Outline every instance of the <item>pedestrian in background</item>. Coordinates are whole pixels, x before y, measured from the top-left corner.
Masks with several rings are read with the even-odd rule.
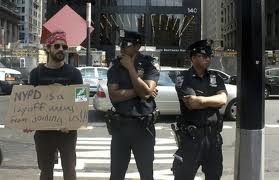
[[[41,170],[40,176],[40,180],[53,180],[53,171],[55,160],[55,155],[58,149],[60,153],[63,172],[64,180],[76,180],[76,173],[75,169],[76,163],[76,152],[77,130],[72,130],[62,129],[60,130],[37,130],[34,135],[35,144],[39,169]],[[48,59],[46,64],[41,64],[30,72],[30,84],[35,86],[42,85],[50,85],[55,83],[63,85],[83,84],[82,76],[79,70],[72,66],[64,62],[65,54],[68,48],[66,38],[65,32],[56,31],[58,32],[51,33],[46,42],[46,50]],[[30,130],[24,130],[28,132]]]
[[[155,130],[154,123],[158,116],[158,111],[156,109],[155,98],[157,94],[156,86],[159,78],[159,64],[152,56],[142,55],[139,51],[142,43],[143,37],[139,32],[128,31],[120,30],[120,40],[121,56],[114,60],[108,72],[108,88],[111,101],[116,112],[112,116],[110,123],[112,137],[111,144],[111,171],[110,180],[123,180],[125,176],[131,156],[131,151],[132,149],[141,180],[153,180],[153,162],[154,158]]]
[[[222,119],[219,112],[219,108],[225,104],[227,100],[227,92],[222,78],[218,74],[208,70],[213,53],[211,46],[213,41],[207,40],[202,40],[196,42],[189,46],[192,67],[177,76],[176,89],[180,104],[181,114],[181,118],[177,123],[182,138],[182,143],[180,151],[182,158],[181,164],[175,168],[175,180],[194,180],[197,171],[200,165],[202,166],[202,170],[205,174],[205,180],[220,180],[223,171],[222,140],[220,132],[222,131]]]

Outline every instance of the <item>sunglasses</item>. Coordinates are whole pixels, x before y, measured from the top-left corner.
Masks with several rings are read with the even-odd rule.
[[[200,54],[196,54],[195,56],[199,58],[205,58],[203,59],[210,58],[214,57],[214,55]]]
[[[68,46],[64,44],[53,44],[53,45],[56,50],[60,49],[61,46],[63,50],[67,50],[68,48]]]
[[[121,41],[119,45],[121,48],[127,48],[133,46],[133,43],[131,42],[125,41]]]

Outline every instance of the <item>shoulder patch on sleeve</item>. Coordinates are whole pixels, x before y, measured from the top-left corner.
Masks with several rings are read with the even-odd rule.
[[[157,71],[160,71],[160,66],[158,58],[152,58],[151,61],[152,65],[156,68]]]
[[[176,77],[175,85],[178,89],[179,88],[181,87],[184,80],[184,76],[182,72],[179,72]]]

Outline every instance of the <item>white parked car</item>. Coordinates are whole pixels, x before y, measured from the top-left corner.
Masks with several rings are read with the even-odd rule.
[[[86,66],[82,67],[77,67],[77,69],[79,69],[82,75],[83,80],[83,84],[89,84],[90,86],[90,95],[92,96],[96,93],[99,80],[102,80],[107,79],[107,74],[108,68],[106,67],[97,67],[89,66]]]
[[[23,83],[22,81],[22,77],[21,72],[18,71],[14,69],[6,68],[0,68],[0,94],[10,94],[12,91],[13,85],[18,85]]]
[[[158,95],[155,100],[156,104],[160,111],[161,115],[180,115],[180,107],[179,102],[175,88],[175,84],[174,81],[176,76],[179,71],[186,70],[182,68],[161,67],[160,76],[157,87],[158,91]],[[111,109],[112,105],[109,98],[108,94],[107,81],[105,80],[100,81],[98,86],[97,91],[93,99],[93,105],[96,110],[99,111],[105,112]],[[228,94],[228,99],[227,104],[220,109],[220,113],[228,120],[236,120],[236,103],[237,89],[235,85],[225,84]]]

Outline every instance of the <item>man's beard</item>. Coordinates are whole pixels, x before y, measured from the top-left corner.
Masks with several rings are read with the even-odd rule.
[[[60,62],[64,61],[65,55],[63,52],[57,52],[56,54],[52,53],[50,54],[52,58],[55,62]]]

